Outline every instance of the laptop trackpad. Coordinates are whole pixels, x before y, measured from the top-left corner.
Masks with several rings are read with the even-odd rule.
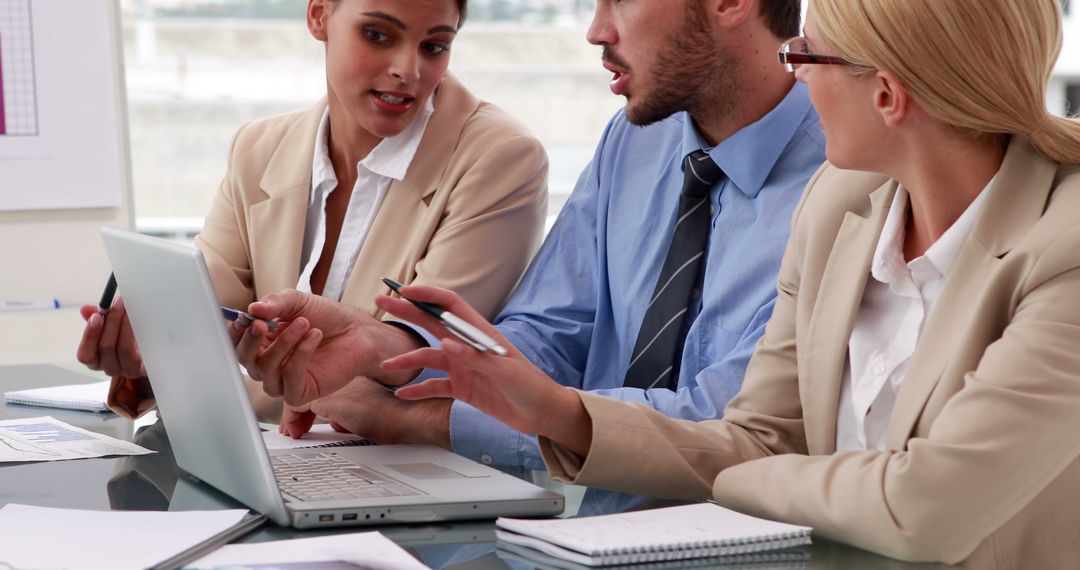
[[[429,462],[424,463],[396,464],[387,464],[385,467],[392,469],[414,479],[423,480],[441,479],[464,478],[464,475],[437,464]]]

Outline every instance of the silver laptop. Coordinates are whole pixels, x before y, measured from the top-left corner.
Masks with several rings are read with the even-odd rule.
[[[437,447],[402,445],[268,451],[265,447],[201,252],[194,248],[113,228],[101,230],[108,255],[119,285],[179,467],[284,526],[301,528],[557,514],[564,509],[564,497]]]

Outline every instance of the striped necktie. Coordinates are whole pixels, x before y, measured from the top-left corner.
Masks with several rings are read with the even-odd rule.
[[[670,247],[640,329],[624,382],[625,387],[675,389],[684,338],[684,321],[691,301],[696,301],[701,293],[695,290],[704,260],[710,228],[709,190],[723,177],[723,172],[705,151],[699,149],[684,158],[684,180],[679,207],[679,216],[676,222]]]

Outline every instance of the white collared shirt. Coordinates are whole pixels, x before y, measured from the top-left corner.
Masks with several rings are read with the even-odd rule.
[[[907,225],[909,194],[904,188],[898,188],[888,214],[872,261],[871,272],[854,323],[848,346],[848,359],[843,378],[838,410],[836,445],[837,451],[885,449],[886,435],[897,396],[922,329],[940,294],[945,281],[973,228],[991,181],[953,224],[921,257],[905,262],[903,250]]]
[[[396,136],[384,139],[357,165],[357,175],[322,295],[333,300],[340,300],[360,250],[374,221],[381,204],[392,182],[403,180],[414,158],[431,116],[435,110],[430,97],[425,107],[405,130]],[[329,197],[337,188],[338,182],[329,154],[329,109],[326,110],[316,136],[311,179],[311,188],[301,260],[302,271],[297,286],[300,291],[311,293],[311,278],[325,244],[326,234],[326,204]]]

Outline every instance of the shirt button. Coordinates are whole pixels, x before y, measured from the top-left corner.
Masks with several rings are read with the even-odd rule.
[[[480,459],[483,464],[487,465],[491,465],[493,462],[493,458],[488,454],[483,454]]]
[[[885,373],[885,366],[882,364],[878,364],[873,367],[873,373],[877,375],[881,375]]]

